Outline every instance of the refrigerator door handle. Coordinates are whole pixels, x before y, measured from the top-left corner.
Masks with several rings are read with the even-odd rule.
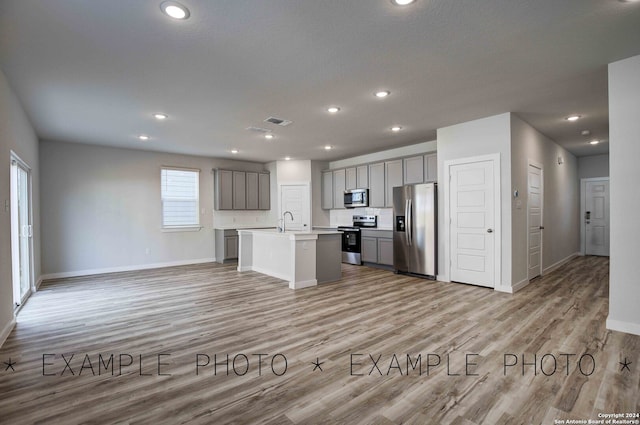
[[[408,206],[406,214],[407,214],[407,218],[408,226],[407,224],[409,246],[413,246],[412,235],[413,231],[412,230],[413,225],[412,208],[412,201],[410,198],[408,201]]]
[[[409,228],[410,224],[409,219],[409,201],[407,198],[405,201],[404,216],[405,214],[405,235],[406,245],[410,247],[410,237]]]

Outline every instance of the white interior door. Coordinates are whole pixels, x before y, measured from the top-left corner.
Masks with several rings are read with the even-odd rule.
[[[495,287],[495,228],[496,219],[495,203],[494,160],[487,160],[450,166],[450,189],[449,196],[450,228],[451,280],[466,283],[490,287]]]
[[[528,200],[527,204],[528,222],[528,279],[530,280],[542,274],[542,243],[543,217],[543,171],[541,167],[533,164],[529,164],[528,169]]]
[[[584,218],[585,232],[585,255],[609,256],[609,179],[596,181],[587,181],[585,185],[585,214]]]
[[[304,184],[294,185],[280,185],[280,211],[279,218],[285,220],[286,230],[307,231],[311,230],[310,221],[310,207],[309,186]],[[284,218],[283,216],[284,212],[289,211],[293,217],[293,221],[288,213]]]
[[[16,157],[11,160],[11,232],[12,254],[13,297],[15,306],[20,306],[29,294],[32,286],[33,271],[32,256],[32,240],[33,232],[31,220],[31,185],[29,168]]]

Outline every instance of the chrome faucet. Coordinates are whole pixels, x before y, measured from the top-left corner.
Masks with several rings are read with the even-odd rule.
[[[293,222],[294,218],[291,212],[290,211],[286,211],[283,213],[282,224],[282,231],[285,232],[286,232],[286,215],[289,214]]]

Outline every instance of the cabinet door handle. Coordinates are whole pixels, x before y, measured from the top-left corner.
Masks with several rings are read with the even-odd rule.
[[[487,228],[487,233],[493,233],[493,229],[489,228],[488,230]]]

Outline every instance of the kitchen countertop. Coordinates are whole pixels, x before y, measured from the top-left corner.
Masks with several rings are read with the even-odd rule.
[[[252,229],[274,229],[277,227],[275,226],[269,226],[249,225],[230,225],[226,226],[214,226],[214,230],[231,230]]]
[[[293,231],[279,232],[274,228],[265,228],[263,229],[239,229],[238,228],[239,232],[250,233],[261,233],[278,235],[285,236],[289,236],[293,235],[297,237],[301,236],[310,235],[326,235],[341,234],[341,232],[334,230],[323,230],[301,231]]]

